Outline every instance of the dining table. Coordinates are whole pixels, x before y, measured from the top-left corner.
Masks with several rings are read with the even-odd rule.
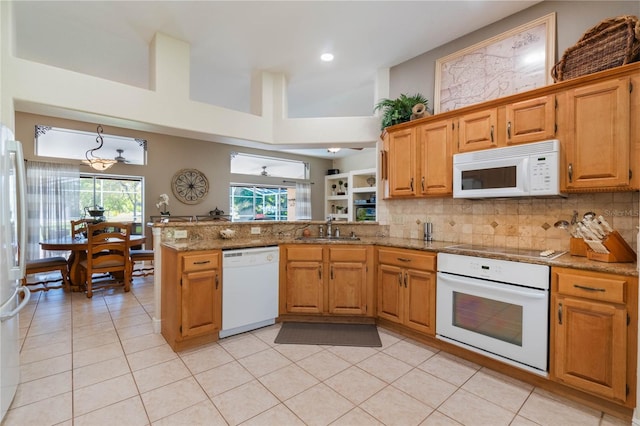
[[[72,291],[83,291],[85,286],[81,278],[81,273],[79,265],[82,260],[86,259],[88,244],[88,239],[85,237],[75,237],[69,236],[62,237],[41,241],[40,245],[43,250],[56,251],[70,251],[70,255],[67,259],[69,274],[69,278]],[[134,247],[142,245],[146,240],[145,235],[131,235],[129,242],[129,247]]]

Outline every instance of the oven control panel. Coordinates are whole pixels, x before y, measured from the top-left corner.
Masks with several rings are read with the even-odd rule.
[[[437,263],[439,272],[447,273],[480,279],[541,289],[548,290],[550,286],[550,267],[546,265],[535,264],[515,261],[445,253],[438,253]]]

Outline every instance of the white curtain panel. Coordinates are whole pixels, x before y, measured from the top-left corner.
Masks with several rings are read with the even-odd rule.
[[[32,161],[27,161],[26,165],[27,197],[27,259],[36,259],[52,255],[40,249],[39,241],[52,239],[70,235],[70,220],[78,218],[80,178],[78,165],[60,164]]]
[[[296,209],[295,214],[296,216],[296,220],[311,220],[311,184],[307,183],[296,183]]]

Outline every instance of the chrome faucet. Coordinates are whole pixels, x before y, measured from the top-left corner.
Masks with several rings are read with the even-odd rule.
[[[326,234],[329,239],[332,235],[332,216],[328,216],[327,221],[327,229]]]

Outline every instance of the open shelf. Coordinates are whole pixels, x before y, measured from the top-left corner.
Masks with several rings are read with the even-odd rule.
[[[330,216],[334,219],[339,219],[353,221],[377,221],[376,209],[377,193],[377,172],[375,168],[370,169],[356,170],[346,173],[325,176],[325,218]],[[345,194],[338,195],[338,192],[343,192],[344,190]]]

